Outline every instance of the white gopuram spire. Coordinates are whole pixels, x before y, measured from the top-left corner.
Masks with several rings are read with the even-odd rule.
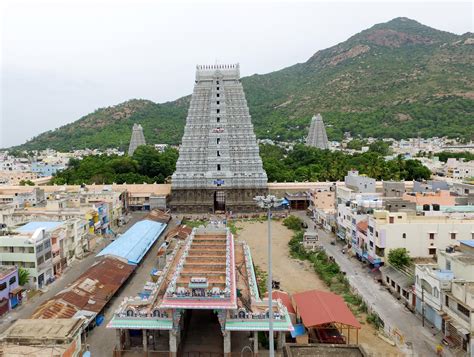
[[[135,123],[133,127],[128,153],[129,156],[132,156],[137,147],[142,145],[146,145],[145,138],[143,133],[143,129],[141,125]]]
[[[310,126],[308,135],[306,141],[307,146],[315,147],[321,149],[329,149],[329,145],[327,136],[324,123],[321,115],[319,113],[312,118]]]

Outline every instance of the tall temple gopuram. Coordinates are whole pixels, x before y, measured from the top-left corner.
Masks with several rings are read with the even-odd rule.
[[[240,72],[238,63],[232,65],[219,65],[197,66],[195,84],[191,100],[175,172],[172,176],[172,190],[171,207],[173,211],[186,212],[211,212],[231,210],[244,211],[254,210],[256,206],[253,197],[267,193],[267,176],[263,168],[243,88],[240,82]]]
[[[329,145],[327,136],[324,123],[321,114],[318,114],[312,118],[310,126],[308,135],[306,141],[307,146],[315,147],[321,149],[329,149]]]
[[[146,145],[146,143],[145,138],[143,133],[143,129],[141,125],[135,123],[133,126],[131,139],[130,141],[128,153],[129,156],[132,156],[138,146],[145,145]]]

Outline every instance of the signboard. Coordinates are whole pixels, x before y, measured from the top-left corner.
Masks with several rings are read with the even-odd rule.
[[[217,179],[212,182],[216,185],[220,185],[224,184],[224,180],[222,179]]]

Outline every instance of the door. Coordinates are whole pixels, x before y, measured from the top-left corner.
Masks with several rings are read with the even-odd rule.
[[[216,191],[214,194],[214,211],[225,211],[225,200],[226,196],[225,191]]]

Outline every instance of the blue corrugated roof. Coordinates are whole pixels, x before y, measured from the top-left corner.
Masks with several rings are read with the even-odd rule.
[[[472,240],[462,240],[459,242],[470,247],[474,248],[474,241]]]
[[[24,233],[30,233],[34,232],[39,228],[44,228],[47,230],[53,230],[63,224],[62,222],[56,222],[38,221],[34,221],[28,223],[23,226],[18,228],[14,231]]]
[[[129,264],[138,264],[153,244],[159,237],[166,227],[166,224],[152,221],[150,220],[143,220],[136,223],[117,239],[102,250],[97,256],[112,255],[126,259]]]

